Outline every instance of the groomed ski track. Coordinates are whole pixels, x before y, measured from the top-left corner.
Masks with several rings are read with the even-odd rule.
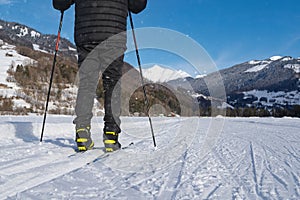
[[[94,161],[102,152],[102,119],[94,118],[92,129],[94,141],[99,148],[85,153],[74,154],[74,128],[72,124],[72,117],[50,115],[47,123],[44,142],[39,144],[39,137],[41,126],[41,117],[33,116],[21,116],[17,117],[3,116],[0,123],[1,130],[0,187],[0,199],[164,199],[296,199],[300,199],[300,119],[290,118],[181,118],[153,118],[154,130],[157,136],[158,149],[153,148],[149,126],[146,118],[123,118],[121,143],[125,145],[134,142],[133,146],[123,151],[115,153],[108,157]]]

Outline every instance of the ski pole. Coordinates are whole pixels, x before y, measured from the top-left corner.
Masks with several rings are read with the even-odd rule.
[[[53,62],[51,74],[50,79],[49,87],[47,96],[46,105],[44,113],[43,123],[42,128],[40,140],[41,143],[43,139],[43,137],[44,131],[46,119],[48,108],[48,104],[49,102],[51,89],[53,80],[54,72],[56,61],[57,53],[59,48],[60,36],[61,31],[62,27],[64,12],[65,11],[61,11],[60,21],[59,26],[57,37],[55,49],[55,52]]]
[[[143,92],[144,94],[145,103],[146,107],[146,114],[147,114],[150,125],[151,131],[154,147],[156,147],[156,142],[151,118],[149,114],[150,105],[149,104],[149,100],[148,100],[145,86],[144,81],[142,70],[140,58],[138,47],[135,34],[133,21],[131,12],[129,11],[130,24],[131,26],[132,32],[135,48],[136,55],[138,64],[139,67],[141,80]]]

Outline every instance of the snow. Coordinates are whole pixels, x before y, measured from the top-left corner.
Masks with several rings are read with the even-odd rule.
[[[162,67],[158,65],[153,65],[155,66],[145,69],[143,69],[143,76],[149,80],[153,81],[154,82],[167,82],[173,80],[175,80],[181,78],[191,77],[189,74],[181,70],[176,70],[163,67]]]
[[[257,65],[245,71],[246,73],[249,72],[247,73],[252,72],[257,72],[262,70],[269,64],[260,64],[262,65]]]
[[[29,34],[28,32],[28,28],[26,27],[22,27],[16,26],[12,29],[15,29],[20,28],[20,33],[16,35],[20,37],[21,37],[25,36]]]
[[[194,78],[197,79],[203,78],[207,76],[207,74],[200,74],[202,75],[198,75]]]
[[[11,98],[12,102],[14,103],[13,107],[14,109],[21,108],[29,108],[32,106],[28,103],[35,104],[36,100],[35,97],[29,96],[22,91],[22,88],[17,85],[13,77],[8,74],[8,70],[15,71],[18,65],[24,65],[22,66],[30,65],[38,67],[38,62],[28,57],[23,56],[17,53],[15,46],[5,43],[2,45],[0,45],[0,97]],[[74,107],[76,98],[77,91],[77,87],[71,85],[67,85],[62,91],[62,98],[49,102],[49,108],[55,110],[59,108],[64,111],[71,113],[74,111]],[[39,49],[39,45],[34,44],[34,49],[40,51],[47,52]],[[100,113],[103,111],[98,106],[95,112]],[[51,89],[55,92],[55,87]],[[10,81],[6,80],[9,79]]]
[[[292,69],[296,72],[294,73],[300,73],[300,64],[286,64],[284,67],[285,68]]]
[[[40,49],[40,46],[36,44],[33,44],[33,49],[37,51],[40,51],[46,53],[50,53],[44,50]]]
[[[285,57],[281,60],[284,61],[288,61],[293,59],[294,58],[287,56],[289,57]]]
[[[1,148],[0,169],[0,199],[128,199],[277,199],[300,199],[300,145],[300,119],[296,118],[197,118],[153,118],[154,131],[156,135],[158,147],[154,150],[147,118],[138,118],[122,117],[122,128],[123,132],[120,136],[120,141],[125,146],[131,142],[136,143],[131,147],[112,154],[108,157],[96,158],[102,154],[102,140],[101,131],[103,127],[102,119],[93,118],[92,135],[97,149],[83,153],[74,153],[74,128],[72,124],[73,117],[49,115],[47,121],[43,143],[39,144],[39,136],[41,129],[42,116],[29,115],[31,116],[2,116],[0,123],[1,130],[5,130],[5,140],[0,141]]]
[[[258,72],[262,70],[266,67],[278,57],[273,58],[272,56],[270,59],[272,61],[262,60],[264,61],[259,61],[253,60],[248,62],[249,64],[254,65],[254,66],[246,70],[245,73],[247,73]]]
[[[273,92],[265,90],[250,90],[252,91],[243,92],[246,98],[248,96],[252,96],[252,95],[258,98],[258,100],[253,103],[257,103],[259,102],[266,106],[271,106],[275,103],[283,105],[286,105],[287,103],[290,105],[299,105],[300,103],[300,93],[299,91],[295,91],[285,92],[283,91]],[[263,97],[266,97],[268,101],[269,102],[263,102],[265,101],[260,102],[259,100]]]
[[[273,56],[271,57],[270,58],[271,61],[275,61],[283,58],[280,56]]]
[[[208,99],[208,97],[202,94],[197,93],[193,93],[191,96],[195,98],[202,97],[205,99]]]
[[[256,65],[260,63],[261,63],[261,61],[253,60],[249,61],[248,63],[252,65]]]
[[[41,34],[33,30],[30,32],[32,38],[33,36],[34,38],[42,36],[41,35]]]
[[[3,84],[7,85],[8,87],[17,88],[16,84],[11,82],[7,82],[6,77],[7,79],[8,73],[7,75],[7,71],[12,65],[14,68],[18,65],[22,65],[26,64],[23,62],[29,62],[27,61],[34,62],[31,58],[23,56],[19,54],[14,50],[15,48],[15,46],[7,44],[5,44],[0,47],[0,83]],[[6,55],[8,53],[12,56],[6,56]]]
[[[69,46],[68,48],[70,51],[74,51],[77,52],[77,49],[73,48]]]
[[[229,108],[234,109],[234,107],[229,104],[225,102],[223,102],[221,106],[218,106],[218,108],[224,108],[222,109]]]
[[[16,96],[17,94],[16,95],[16,91],[13,90],[8,88],[0,88],[0,96],[7,98],[11,98]]]
[[[30,108],[30,104],[29,104],[24,100],[19,98],[25,95],[20,91],[21,88],[14,82],[8,82],[7,79],[8,75],[7,71],[10,69],[15,70],[18,64],[19,65],[23,65],[35,63],[36,62],[32,59],[28,57],[23,56],[19,54],[15,51],[15,46],[7,44],[5,44],[0,47],[0,84],[5,86],[7,87],[0,88],[0,97],[11,98],[14,104],[14,108]],[[11,56],[6,56],[8,52]]]
[[[22,99],[14,99],[13,102],[15,107],[24,108],[22,107],[29,108],[32,106],[24,100]]]
[[[269,59],[270,60],[265,60],[261,61],[255,60],[249,61],[248,64],[254,65],[254,66],[250,68],[245,71],[246,73],[253,72],[258,72],[262,70],[268,66],[268,65],[274,61],[276,61],[282,59],[282,61],[288,61],[293,60],[293,58],[288,56],[287,57],[275,56],[274,56]],[[296,73],[300,73],[300,65],[298,64],[287,64],[283,67],[286,68],[293,69]]]

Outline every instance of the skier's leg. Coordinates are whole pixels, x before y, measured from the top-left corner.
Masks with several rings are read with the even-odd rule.
[[[92,115],[92,110],[94,102],[95,94],[96,89],[99,77],[99,64],[95,63],[91,65],[91,63],[83,62],[87,55],[92,51],[95,46],[91,45],[86,45],[78,47],[78,52],[79,58],[78,56],[79,72],[79,85],[76,103],[75,112],[77,117],[75,118],[74,122],[76,125],[76,139],[78,150],[84,151],[92,148],[94,144],[91,138],[90,127]]]
[[[104,93],[105,98],[104,99],[105,113],[104,120],[105,124],[104,129],[103,140],[107,151],[113,151],[119,149],[121,146],[118,140],[118,136],[121,131],[120,127],[121,119],[120,121],[121,107],[121,88],[120,79],[122,75],[123,55],[114,61],[104,72],[102,77],[103,81]]]
[[[95,94],[99,77],[99,64],[95,63],[83,62],[83,61],[88,54],[95,46],[89,45],[83,45],[85,46],[78,47],[78,53],[79,57],[78,61],[79,65],[79,84],[77,98],[76,102],[75,111],[77,117],[75,118],[74,123],[77,126],[90,126],[90,124],[92,116],[92,110],[94,102]]]

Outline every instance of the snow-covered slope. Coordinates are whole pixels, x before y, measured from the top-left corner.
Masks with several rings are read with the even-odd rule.
[[[261,60],[253,60],[239,64],[226,69],[220,70],[219,73],[222,78],[222,83],[225,88],[227,99],[227,103],[237,109],[249,108],[253,108],[253,110],[262,109],[268,112],[269,115],[279,116],[272,110],[284,110],[292,116],[299,116],[294,113],[298,113],[297,108],[300,104],[300,90],[299,92],[300,84],[300,59],[287,56],[275,56]],[[215,80],[215,74],[213,73],[202,78],[192,79],[193,78],[187,79],[196,93],[209,97],[210,95],[206,82],[213,81]],[[207,102],[198,99],[196,100],[201,101],[199,105],[204,104],[203,108],[204,110]],[[184,85],[182,81],[176,84],[179,85]]]
[[[14,50],[15,46],[4,43],[0,46],[0,97],[5,98],[12,98],[15,103],[15,108],[19,107],[20,108],[25,107],[29,108],[31,106],[27,103],[22,99],[21,99],[17,97],[23,96],[22,93],[21,88],[17,86],[15,82],[12,77],[9,76],[8,71],[9,70],[15,70],[18,64],[19,65],[24,65],[31,64],[35,62],[34,60],[28,57],[23,56],[19,54]]]
[[[264,69],[270,64],[274,61],[278,61],[282,60],[283,62],[285,61],[289,61],[293,59],[290,57],[273,56],[268,59],[262,60],[253,60],[248,62],[248,64],[252,65],[254,66],[250,68],[245,71],[246,73],[253,72],[258,72]],[[284,68],[288,68],[290,67],[286,67]]]
[[[177,79],[182,78],[191,77],[189,74],[181,70],[176,70],[159,66],[160,65],[155,65],[151,67],[146,69],[143,69],[143,74],[145,78],[154,82],[166,82]]]
[[[13,74],[15,74],[19,66],[32,66],[38,68],[39,64],[36,60],[19,54],[16,50],[16,46],[6,43],[0,40],[0,100],[1,98],[0,105],[1,107],[3,104],[3,99],[8,100],[12,102],[13,106],[12,110],[4,106],[1,111],[1,114],[17,114],[20,110],[24,109],[21,113],[28,113],[24,110],[30,110],[33,112],[43,112],[44,108],[36,105],[44,105],[46,97],[46,92],[43,92],[48,89],[48,83],[35,81],[36,86],[40,85],[44,85],[47,89],[38,91],[36,88],[35,93],[27,93],[24,91],[28,88],[21,85],[17,82]],[[74,113],[74,108],[76,97],[77,87],[71,84],[65,84],[61,92],[61,98],[56,98],[50,99],[49,110],[55,111],[56,110],[60,110],[59,112],[63,110],[70,113]],[[52,87],[52,91],[57,91],[54,83]],[[96,109],[95,112],[99,112],[99,109]],[[43,63],[39,65],[45,65]]]
[[[55,48],[57,35],[44,34],[28,26],[14,22],[10,22],[4,21],[0,19],[0,38],[8,43],[13,44],[17,46],[25,46],[32,49],[38,50],[44,52],[53,53]],[[66,39],[61,37],[60,44],[60,54],[67,57],[71,57],[75,58],[77,54],[76,50],[75,45]]]
[[[94,118],[92,129],[94,139],[97,149],[83,153],[74,153],[74,128],[72,124],[72,117],[49,115],[47,123],[44,142],[39,144],[39,136],[41,128],[42,117],[34,116],[18,117],[4,116],[0,117],[0,127],[2,131],[1,149],[0,166],[0,199],[92,199],[132,199],[156,199],[160,200],[171,199],[288,199],[296,200],[300,198],[300,145],[300,120],[295,118],[153,118],[154,130],[156,134],[158,148],[154,151],[147,118],[122,118],[122,124],[123,132],[120,137],[121,143],[125,146],[132,141],[136,144],[127,149],[112,154],[108,157],[97,159],[102,153],[102,139],[101,134],[103,120]]]

